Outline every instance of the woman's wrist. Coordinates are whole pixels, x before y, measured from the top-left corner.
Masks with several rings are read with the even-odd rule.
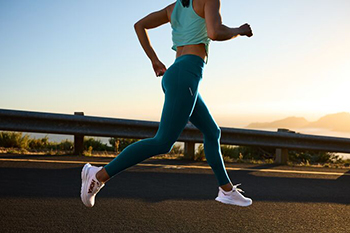
[[[150,58],[152,64],[155,64],[159,62],[160,61],[156,55],[148,57]]]
[[[232,33],[233,37],[233,38],[238,36],[242,35],[243,32],[241,28],[239,27],[237,28],[231,28]]]

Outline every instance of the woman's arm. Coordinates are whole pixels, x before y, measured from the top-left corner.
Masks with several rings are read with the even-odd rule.
[[[159,60],[154,50],[151,45],[147,32],[147,29],[152,29],[169,22],[170,20],[169,13],[169,9],[172,5],[169,6],[159,11],[150,14],[138,21],[134,26],[137,35],[141,45],[149,59],[151,60],[153,68],[157,76],[161,76],[165,73],[166,69],[166,68],[163,63]]]
[[[223,41],[232,39],[240,35],[244,35],[250,37],[253,35],[252,31],[249,24],[245,24],[237,28],[231,28],[226,26],[222,24],[222,21],[220,13],[220,0],[206,0],[204,10],[207,27],[207,29],[208,37],[213,40],[219,41]]]

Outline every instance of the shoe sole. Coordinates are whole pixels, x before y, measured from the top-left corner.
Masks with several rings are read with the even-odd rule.
[[[244,207],[250,206],[252,203],[252,202],[248,204],[239,204],[232,202],[228,200],[217,197],[215,200],[224,204],[234,205]]]
[[[82,170],[81,175],[82,184],[81,191],[81,199],[84,205],[88,207],[93,207],[89,205],[88,204],[86,201],[86,198],[84,194],[84,190],[86,190],[86,186],[87,182],[86,183],[87,177],[87,170],[90,165],[90,164],[86,163],[88,164],[85,164]]]

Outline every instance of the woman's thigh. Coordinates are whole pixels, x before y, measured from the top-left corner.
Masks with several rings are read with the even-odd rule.
[[[191,74],[185,71],[181,70],[181,67],[172,67],[172,69],[167,71],[163,78],[162,82],[163,88],[165,94],[165,98],[159,128],[156,137],[162,138],[162,140],[173,142],[175,142],[188,122],[191,115],[193,111],[198,95],[198,91],[199,79]]]

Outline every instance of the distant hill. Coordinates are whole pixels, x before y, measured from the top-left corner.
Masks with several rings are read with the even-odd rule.
[[[345,112],[341,112],[343,113],[330,114],[320,118],[318,121],[310,123],[308,126],[310,128],[324,128],[336,131],[349,131],[350,133],[350,113]]]
[[[284,119],[271,122],[259,123],[252,123],[244,128],[260,129],[275,128],[273,129],[282,128],[297,129],[306,128],[320,128],[338,131],[346,132],[350,132],[350,113],[342,112],[343,113],[330,114],[322,117],[318,120],[314,122],[308,122],[305,118],[301,117],[289,117]]]
[[[309,124],[311,122],[308,122],[305,118],[301,117],[289,117],[284,119],[271,122],[261,123],[253,123],[249,124],[246,128],[302,128]]]

